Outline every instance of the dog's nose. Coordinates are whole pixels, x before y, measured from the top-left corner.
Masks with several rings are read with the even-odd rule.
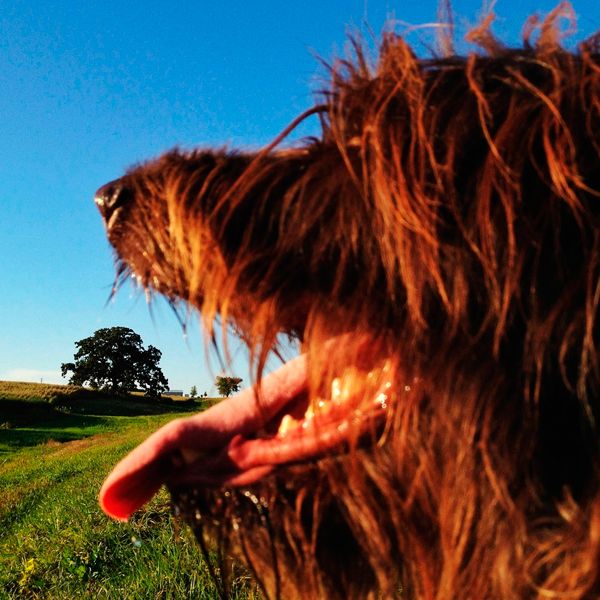
[[[127,205],[133,197],[133,193],[123,184],[121,180],[115,180],[106,184],[97,190],[94,199],[107,225],[111,217],[117,209]]]

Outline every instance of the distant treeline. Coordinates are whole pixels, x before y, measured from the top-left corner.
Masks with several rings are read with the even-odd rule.
[[[166,396],[151,398],[134,394],[115,394],[76,386],[6,381],[0,381],[0,427],[18,426],[22,423],[40,422],[46,420],[51,421],[65,413],[130,416],[160,414],[173,411],[199,411],[215,402],[211,399],[174,398]]]

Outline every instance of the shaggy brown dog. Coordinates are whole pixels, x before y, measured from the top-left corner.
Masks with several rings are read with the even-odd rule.
[[[530,21],[524,49],[506,49],[490,35],[487,22],[469,34],[486,52],[422,60],[397,35],[385,34],[376,67],[370,67],[362,51],[332,69],[332,86],[312,112],[321,115],[322,134],[298,147],[282,150],[275,144],[256,154],[219,151],[170,152],[101,189],[97,197],[123,274],[134,273],[143,287],[198,308],[209,327],[217,313],[241,335],[254,353],[258,385],[198,416],[173,422],[147,440],[117,467],[103,486],[101,501],[106,512],[124,520],[166,482],[177,508],[193,526],[201,543],[212,535],[224,555],[235,553],[248,562],[268,596],[326,598],[511,599],[600,597],[599,379],[600,217],[600,45],[598,36],[571,52],[561,48],[556,22],[564,5],[541,24]],[[273,374],[260,378],[266,358],[282,332],[300,339],[303,354]]]

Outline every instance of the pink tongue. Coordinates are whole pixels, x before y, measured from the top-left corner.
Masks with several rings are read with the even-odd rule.
[[[119,520],[127,520],[131,514],[152,498],[164,482],[180,479],[183,463],[181,450],[199,454],[208,453],[206,465],[212,464],[211,471],[203,480],[227,481],[227,473],[218,472],[235,466],[217,453],[240,436],[252,435],[306,389],[306,357],[301,355],[266,377],[261,383],[259,404],[254,388],[249,388],[203,412],[188,418],[174,420],[157,431],[120,461],[104,482],[99,497],[101,507],[110,516]],[[257,478],[270,470],[267,466],[251,469],[253,473],[237,479],[249,481]],[[236,479],[233,471],[228,479]]]

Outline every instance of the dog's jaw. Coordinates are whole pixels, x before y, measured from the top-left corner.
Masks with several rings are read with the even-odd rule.
[[[390,362],[386,361],[366,372],[351,366],[331,382],[329,397],[311,400],[307,375],[306,356],[302,354],[262,380],[260,386],[248,389],[192,417],[173,421],[155,433],[120,462],[106,480],[100,493],[100,503],[106,513],[119,520],[127,520],[132,513],[152,498],[161,486],[216,487],[249,485],[268,474],[279,465],[311,460],[330,453],[354,448],[362,441],[376,442],[381,434],[393,388]]]

